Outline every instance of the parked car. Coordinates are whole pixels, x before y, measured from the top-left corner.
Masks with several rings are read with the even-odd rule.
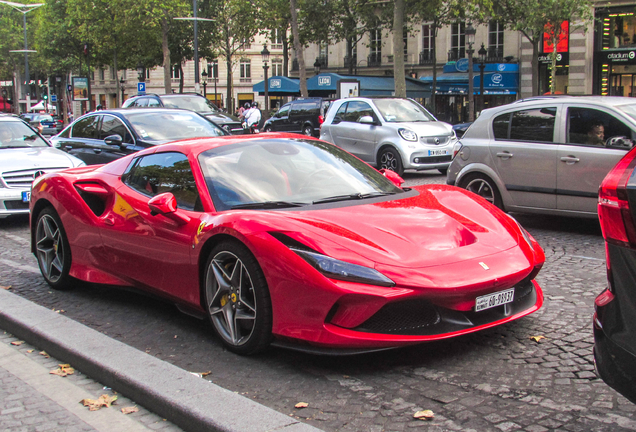
[[[121,108],[156,108],[160,107],[185,109],[197,112],[232,134],[243,134],[244,130],[242,123],[237,117],[221,112],[214,103],[201,95],[194,93],[182,93],[178,94],[146,94],[133,96],[125,101]]]
[[[117,109],[96,111],[85,115],[76,120],[59,134],[51,138],[53,145],[79,158],[89,165],[106,163],[145,148],[180,139],[195,137],[210,137],[228,135],[226,131],[206,118],[192,111],[176,109],[154,108],[155,109]]]
[[[598,214],[606,246],[608,286],[595,300],[594,327],[594,356],[597,370],[602,379],[609,385],[636,404],[636,275],[634,271],[636,267],[636,181],[634,175],[634,161],[636,161],[636,149],[632,149],[613,169],[605,178],[599,190],[598,205]]]
[[[28,214],[31,189],[31,185],[35,177],[42,174],[72,167],[76,167],[84,165],[82,161],[70,155],[52,147],[41,135],[26,122],[16,116],[0,114],[0,218],[20,214]]]
[[[562,96],[558,98],[535,98],[485,110],[466,132],[455,149],[453,161],[448,172],[447,183],[460,186],[478,194],[506,211],[544,213],[597,218],[597,191],[604,177],[632,146],[636,135],[636,102],[633,98],[593,96],[589,97]]]
[[[48,135],[46,136],[54,135],[60,132],[63,128],[63,123],[56,120],[53,116],[49,114],[35,113],[25,113],[20,115],[21,118],[27,121],[39,131],[43,135]]]
[[[380,172],[332,144],[294,134],[269,134],[185,140],[138,152],[104,166],[43,176],[34,183],[31,205],[32,248],[45,280],[54,288],[72,288],[75,280],[133,286],[167,297],[185,311],[208,318],[227,349],[244,355],[261,351],[271,343],[315,352],[350,353],[408,345],[466,334],[510,322],[540,309],[544,298],[535,278],[546,259],[540,246],[514,219],[465,190],[438,184],[401,189],[402,179],[391,171]]]
[[[439,121],[422,106],[412,99],[394,98],[357,98],[339,99],[333,103],[321,128],[321,139],[335,144],[365,161],[380,168],[393,170],[401,176],[405,169],[425,170],[437,169],[445,175],[452,158],[452,150],[458,139],[450,124]]]
[[[315,97],[309,98],[299,98],[282,106],[272,117],[266,120],[262,128],[264,132],[285,132],[300,133],[305,135],[318,137],[320,133],[320,128],[324,121],[325,115],[331,103],[331,100]]]

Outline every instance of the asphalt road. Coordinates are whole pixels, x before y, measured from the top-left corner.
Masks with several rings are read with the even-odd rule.
[[[636,430],[636,406],[621,397],[597,378],[593,368],[591,319],[594,298],[605,286],[604,246],[598,223],[592,220],[515,215],[546,251],[547,262],[538,278],[546,296],[544,307],[536,313],[510,324],[463,337],[402,349],[348,357],[315,356],[276,348],[256,357],[241,357],[226,351],[215,337],[208,323],[180,313],[173,305],[141,294],[105,286],[80,286],[68,292],[53,291],[45,284],[29,251],[27,218],[0,219],[0,285],[11,286],[12,292],[61,313],[107,335],[192,372],[212,372],[206,378],[227,389],[240,393],[280,412],[291,415],[326,431],[474,430],[479,431],[607,431]],[[434,171],[405,175],[406,185],[445,182],[445,178]],[[413,413],[423,409],[433,410],[436,418],[427,422],[413,419]],[[307,402],[309,406],[301,410],[293,408],[297,402]],[[532,336],[544,336],[537,343]]]

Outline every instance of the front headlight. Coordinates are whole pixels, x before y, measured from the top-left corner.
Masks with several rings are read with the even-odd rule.
[[[342,261],[317,253],[294,248],[289,248],[306,261],[313,267],[328,278],[340,280],[387,287],[391,287],[396,284],[390,279],[374,269]]]
[[[401,128],[397,130],[399,134],[404,140],[409,141],[417,141],[418,139],[417,134],[414,132],[408,129]]]

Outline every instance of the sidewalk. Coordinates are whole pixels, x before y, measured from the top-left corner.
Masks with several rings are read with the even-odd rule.
[[[192,431],[262,432],[269,431],[298,432],[319,432],[319,430],[218,386],[177,367],[108,337],[59,314],[35,304],[5,290],[0,290],[0,330],[0,365],[0,431],[39,430],[66,431]],[[96,399],[103,394],[119,396],[116,405],[91,412],[79,402],[83,399]],[[49,374],[60,364],[70,364],[75,370],[75,374],[65,377]],[[127,415],[122,413],[121,408],[139,406],[140,412]],[[39,353],[44,350],[51,358]]]

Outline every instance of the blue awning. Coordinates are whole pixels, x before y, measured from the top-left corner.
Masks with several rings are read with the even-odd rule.
[[[395,89],[395,82],[393,77],[384,76],[343,75],[332,73],[323,73],[307,79],[307,86],[309,95],[324,96],[337,93],[337,83],[342,79],[351,80],[358,80],[360,83],[360,96],[389,96],[394,95]],[[430,91],[427,84],[411,78],[406,78],[406,91],[408,97],[419,98],[430,97]]]
[[[268,79],[268,95],[273,96],[289,96],[300,95],[299,83],[299,79],[280,76],[274,76],[269,78]],[[260,95],[264,95],[265,87],[264,81],[262,81],[253,85],[253,91],[259,93]]]
[[[518,64],[494,63],[496,64],[486,64],[484,70],[484,94],[516,94],[519,90],[519,71]],[[468,94],[468,72],[445,72],[438,75],[436,81],[436,94],[460,95],[464,95]],[[479,94],[480,88],[480,72],[476,64],[473,76],[473,88],[474,94]],[[420,77],[420,80],[430,86],[433,80],[432,74]]]

